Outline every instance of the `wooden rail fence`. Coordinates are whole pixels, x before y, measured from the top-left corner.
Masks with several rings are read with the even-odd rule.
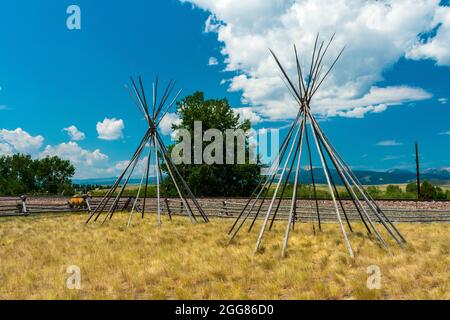
[[[30,197],[22,196],[20,197],[6,197],[0,198],[0,217],[23,216],[51,213],[58,213],[89,212],[99,204],[101,197],[86,198],[86,205],[82,208],[70,208],[68,202],[69,198],[53,197]],[[391,221],[400,222],[415,222],[419,223],[434,222],[450,222],[450,208],[438,209],[402,208],[384,208],[383,210]],[[198,199],[206,214],[210,216],[228,218],[235,218],[241,211],[245,204],[245,199]],[[306,222],[317,221],[317,214],[315,210],[315,206],[311,202],[299,200],[297,206],[297,220]],[[166,198],[160,209],[163,215],[167,214],[170,218],[174,215],[186,215],[185,209],[182,202],[178,199]],[[336,221],[336,214],[330,201],[321,201],[320,206],[320,216],[322,221]],[[121,198],[118,204],[120,211],[131,211],[134,201],[134,197]],[[282,200],[276,220],[280,220],[287,219],[290,207],[284,200]],[[345,207],[347,215],[350,221],[359,219],[357,211],[351,207],[350,203],[346,203]],[[157,209],[155,198],[148,198],[146,202],[145,212],[155,212]],[[261,204],[261,209],[258,218],[263,218],[268,209],[268,202]],[[135,210],[138,211],[142,210],[142,202],[138,200]],[[375,215],[371,215],[371,219],[377,220]],[[251,213],[250,218],[254,218],[254,213]],[[257,203],[256,208],[262,203]],[[369,214],[371,210],[367,208]]]

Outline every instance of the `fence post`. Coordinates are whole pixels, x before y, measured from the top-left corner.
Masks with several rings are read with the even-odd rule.
[[[172,220],[170,206],[169,207],[169,202],[167,198],[165,198],[165,200],[164,200],[166,205],[168,216],[169,214],[169,219]]]
[[[129,196],[125,202],[122,208],[122,211],[129,210],[129,206],[132,201],[132,199],[135,197]]]
[[[29,213],[27,208],[26,201],[27,197],[24,195],[23,194],[20,198],[22,202],[22,210],[21,214],[22,213],[25,215],[29,215]]]
[[[226,216],[230,216],[229,215],[227,208],[227,204],[225,200],[223,202],[223,211],[224,211]]]
[[[84,198],[85,200],[86,206],[89,214],[90,211],[91,213],[91,208],[89,200],[89,196],[86,195]]]

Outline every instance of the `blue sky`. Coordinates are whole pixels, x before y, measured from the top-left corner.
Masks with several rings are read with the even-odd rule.
[[[198,90],[204,91],[207,97],[221,98],[226,97],[237,111],[255,121],[255,128],[274,128],[286,126],[296,105],[288,98],[285,88],[277,82],[277,71],[272,64],[267,47],[272,46],[289,65],[292,42],[303,44],[307,53],[313,37],[318,31],[326,37],[337,30],[337,47],[344,43],[350,46],[341,62],[313,108],[321,121],[324,130],[350,164],[361,169],[413,168],[413,142],[419,141],[424,168],[450,167],[450,82],[450,48],[444,44],[450,41],[450,15],[444,3],[432,1],[425,7],[408,6],[411,11],[417,10],[417,14],[407,13],[397,3],[390,8],[356,8],[358,1],[352,0],[341,7],[337,3],[331,12],[336,19],[334,25],[317,23],[308,25],[302,15],[320,5],[324,6],[323,14],[327,14],[325,3],[305,1],[276,1],[272,4],[263,4],[253,1],[243,4],[238,1],[218,2],[203,0],[186,3],[174,0],[113,2],[109,1],[2,1],[0,8],[1,49],[0,54],[0,153],[27,152],[37,157],[55,153],[73,161],[77,167],[77,177],[104,177],[115,175],[132,152],[146,127],[124,87],[129,81],[129,76],[141,74],[148,86],[157,72],[163,80],[176,79],[183,96]],[[81,8],[81,30],[68,30],[66,9],[72,3]],[[368,25],[352,33],[345,20],[361,21]],[[382,19],[392,19],[391,28],[381,29],[375,26]],[[170,142],[170,132],[164,130],[166,142]],[[275,37],[277,33],[290,35],[283,38]],[[437,32],[429,33],[434,26],[438,26]]]

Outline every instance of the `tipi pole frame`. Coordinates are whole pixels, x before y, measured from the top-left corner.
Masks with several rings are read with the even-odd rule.
[[[318,139],[314,130],[312,131],[313,135],[313,136],[320,158],[324,172],[327,182],[332,199],[334,204],[338,221],[346,243],[347,248],[351,257],[353,258],[354,256],[353,250],[342,222],[342,221],[337,203],[334,194],[333,190],[331,186],[330,179],[328,175],[328,173],[325,168],[325,160],[318,143]],[[312,117],[309,110],[306,111],[311,123],[313,122]]]
[[[391,221],[387,217],[384,212],[378,205],[371,195],[364,188],[356,176],[346,163],[342,158],[337,152],[332,145],[331,145],[339,159],[348,171],[349,172],[349,176],[353,178],[359,185],[364,192],[367,198],[371,201],[372,205],[376,208],[376,212],[374,213],[378,216],[379,215],[383,216],[385,220],[392,228],[403,242],[406,243],[406,240]],[[329,141],[328,144],[330,145]]]
[[[305,132],[307,142],[310,168],[318,221],[321,230],[320,213],[312,163],[311,147],[309,142],[307,125],[308,119],[311,132],[313,137],[335,210],[337,219],[350,255],[353,259],[354,252],[342,220],[340,209],[341,208],[350,231],[354,232],[338,189],[333,178],[328,160],[331,161],[350,196],[353,204],[369,234],[373,231],[383,246],[389,250],[389,246],[381,236],[371,218],[366,206],[368,206],[375,216],[394,239],[401,245],[406,242],[397,229],[362,185],[356,176],[330,142],[318,124],[310,109],[311,100],[324,81],[328,76],[345,50],[344,46],[323,76],[322,71],[322,61],[328,49],[334,38],[334,33],[328,44],[324,47],[325,42],[318,43],[319,34],[316,38],[307,80],[304,79],[301,64],[299,60],[296,45],[294,48],[298,78],[298,88],[293,83],[274,52],[269,49],[282,73],[281,78],[287,87],[289,92],[300,107],[299,112],[285,140],[287,144],[282,146],[279,153],[282,164],[284,153],[291,143],[290,150],[286,159],[280,175],[256,242],[255,253],[259,250],[271,213],[272,217],[269,231],[274,222],[283,197],[287,182],[283,186],[277,207],[273,213],[274,204],[276,199],[288,165],[292,157],[292,150],[296,149],[289,171],[287,181],[289,179],[298,154],[294,191],[292,195],[291,204],[283,245],[282,256],[286,255],[291,224],[293,229],[295,221],[297,205],[298,181],[303,145],[303,133]],[[263,184],[259,184],[227,234],[231,234],[230,241],[234,238],[250,215],[261,194],[266,191],[248,232],[250,232],[266,199],[268,189],[264,190],[267,183],[270,188],[279,170],[278,166],[272,177],[268,177]],[[299,114],[303,114],[303,121],[296,131],[295,137],[292,141],[293,130],[298,124],[298,118]],[[245,213],[252,200],[253,204],[250,209]],[[297,139],[300,129],[302,133],[297,143]],[[253,202],[253,198],[256,193],[257,195]]]
[[[172,166],[172,173],[176,183],[178,183],[175,178],[178,176],[179,181],[182,185],[178,187],[183,187],[186,194],[183,194],[182,188],[180,188],[181,193],[186,201],[187,208],[191,213],[193,218],[197,221],[196,217],[192,210],[190,205],[187,199],[190,198],[194,205],[196,207],[205,223],[209,221],[206,215],[185,181],[175,165],[168,156],[167,157],[168,152],[158,133],[156,136],[162,153],[166,160],[166,166]]]
[[[134,202],[127,225],[130,226],[137,202],[140,198],[145,178],[145,189],[143,198],[142,215],[144,219],[150,170],[152,144],[154,149],[156,166],[157,214],[158,226],[161,226],[161,196],[160,191],[162,175],[158,153],[161,152],[163,161],[166,164],[168,173],[176,188],[179,196],[187,212],[193,223],[197,222],[196,217],[190,206],[187,197],[192,201],[205,222],[209,222],[208,218],[176,167],[172,162],[162,140],[159,135],[157,129],[160,122],[176,101],[181,91],[178,92],[168,106],[166,103],[171,95],[175,85],[175,81],[170,81],[158,103],[157,99],[158,77],[156,77],[156,83],[153,83],[153,109],[150,114],[142,78],[138,76],[138,86],[132,77],[131,80],[134,96],[129,87],[125,86],[130,94],[134,103],[145,118],[149,127],[132,157],[132,158],[111,188],[102,199],[97,207],[91,213],[86,222],[87,223],[95,216],[94,222],[105,212],[105,207],[109,205],[110,200],[118,189],[120,185],[122,185],[116,197],[115,196],[111,206],[105,216],[103,223],[107,220],[107,218],[111,219],[114,213],[126,187],[136,167],[139,162],[143,151],[148,142],[149,149],[146,169],[143,174],[139,187],[138,193]],[[172,215],[168,212],[170,220]]]
[[[346,163],[344,167],[341,162],[342,158],[340,157],[336,157],[342,168],[347,174],[350,179],[356,187],[363,197],[365,201],[374,214],[385,228],[396,241],[400,245],[402,245],[402,241],[400,241],[385,221],[385,218],[393,226],[389,219],[386,218],[386,216],[382,217],[380,213],[374,205],[374,201],[369,199],[366,191],[349,167]],[[325,138],[325,136],[321,130],[317,131]],[[323,139],[329,147],[331,145],[324,139]],[[338,154],[334,148],[334,153]],[[318,127],[317,122],[315,127]]]
[[[230,238],[230,242],[240,229],[245,222],[252,211],[259,198],[264,190],[265,190],[266,186],[270,187],[278,171],[278,162],[281,161],[284,155],[284,151],[286,150],[288,142],[292,134],[292,132],[295,127],[297,122],[301,115],[301,113],[299,110],[293,124],[290,128],[287,135],[282,144],[281,149],[276,155],[274,160],[269,168],[269,173],[265,179],[257,186],[250,197],[247,201],[243,209],[235,220],[228,232],[228,236],[232,233],[238,223],[252,200],[259,187],[260,189],[251,207],[236,231]],[[264,197],[264,200],[267,194],[267,190]]]
[[[295,150],[294,152],[294,156],[291,163],[288,174],[287,174],[278,202],[277,206],[272,216],[271,222],[269,226],[269,231],[272,229],[274,222],[278,212],[280,206],[283,199],[284,193],[294,166],[297,155],[299,152],[299,148],[300,150],[300,156],[301,154],[301,150],[303,142],[304,130],[304,122],[305,118],[304,116],[300,124],[301,128],[301,130],[300,137]]]
[[[128,163],[126,168],[125,169],[117,179],[113,186],[105,195],[97,206],[92,212],[88,218],[86,222],[87,224],[91,220],[93,216],[97,213],[97,215],[93,221],[97,221],[98,217],[104,212],[104,209],[108,203],[110,199],[116,190],[132,163],[135,158],[140,147],[144,142],[145,145],[148,135],[149,131],[147,131],[146,134],[141,141],[134,154],[131,161]]]
[[[109,214],[111,219],[117,207],[119,201],[122,196],[123,193],[136,167],[145,148],[145,146],[148,140],[147,139],[140,147],[138,153],[135,158],[129,163],[132,164],[131,169],[128,174],[128,176],[121,188],[109,210],[107,213],[103,222],[104,224]]]
[[[139,83],[141,88],[142,98],[136,87],[134,80],[132,78],[133,87],[141,105],[144,110],[147,119],[151,130],[151,135],[149,140],[150,146],[153,142],[155,153],[155,160],[158,171],[156,172],[157,180],[157,195],[158,193],[157,202],[157,208],[158,212],[157,214],[158,226],[162,225],[161,224],[160,213],[160,204],[159,189],[160,185],[158,176],[161,172],[158,159],[157,153],[158,153],[156,141],[157,128],[160,120],[164,117],[165,114],[161,117],[157,124],[155,125],[156,120],[167,99],[175,86],[175,82],[170,81],[165,91],[158,107],[156,108],[157,100],[158,75],[156,78],[156,82],[152,83],[153,91],[153,99],[152,103],[153,107],[153,111],[152,112],[153,116],[150,120],[150,115],[148,111],[148,107],[145,93],[144,88],[141,77],[139,75]],[[150,161],[151,157],[149,156],[147,163],[145,195],[144,194],[142,213],[142,218],[144,218],[146,198],[147,198],[148,184],[148,179],[150,167]],[[166,113],[176,100],[181,92],[180,90],[167,108]]]
[[[129,173],[126,179],[119,192],[109,210],[106,214],[106,215],[102,223],[103,224],[105,223],[109,215],[109,219],[111,219],[113,215],[117,208],[118,203],[134,171],[139,161],[141,155],[145,147],[145,144],[143,144],[138,153],[137,157],[134,159],[133,164]]]
[[[302,115],[302,111],[300,110],[296,119],[291,127],[291,129],[289,132],[287,137],[282,145],[282,152],[278,153],[280,156],[274,164],[276,165],[274,169],[274,174],[271,178],[270,182],[267,188],[265,193],[256,213],[248,229],[248,232],[251,232],[252,229],[255,224],[256,221],[259,216],[261,209],[267,197],[269,190],[273,183],[278,173],[279,169],[278,165],[282,163],[284,158],[284,156],[288,148],[290,140],[291,139],[294,132],[295,127],[297,127],[297,125],[300,125],[299,120],[301,119]]]
[[[328,153],[333,164],[340,177],[340,178],[344,185],[351,198],[352,201],[359,215],[369,234],[373,233],[372,232],[366,222],[361,212],[361,209],[364,213],[364,214],[373,228],[375,229],[375,228],[372,223],[370,218],[366,212],[364,207],[351,186],[342,170],[334,157],[330,156],[329,151],[326,145],[324,144],[325,149],[327,153]]]
[[[279,162],[281,163],[283,159],[288,146],[295,128],[302,117],[304,111],[300,110],[299,111],[286,137],[283,142],[279,152],[277,154],[270,168],[269,173],[266,179],[254,201],[251,207],[248,211],[243,220],[241,220],[239,225],[232,235],[230,237],[228,243],[230,243],[235,237],[244,224],[247,219],[250,215],[259,198],[263,191],[265,192],[257,211],[247,232],[251,232],[252,229],[259,215],[261,209],[266,199],[269,190],[279,170],[278,163]],[[238,216],[228,234],[230,234],[245,211],[252,199],[250,198],[247,202],[244,208]],[[258,188],[254,189],[257,190]]]
[[[140,109],[136,100],[132,95],[132,97],[136,104],[140,110],[142,109],[145,116],[151,128],[151,135],[149,141],[153,143],[157,134],[157,128],[161,120],[165,115],[165,114],[157,120],[159,113],[168,97],[173,89],[175,83],[171,80],[165,91],[163,95],[160,103],[158,107],[156,107],[156,103],[158,82],[158,77],[156,77],[156,81],[153,85],[153,118],[150,118],[149,114],[146,100],[141,78],[139,76],[139,82],[141,87],[142,97],[139,92],[133,79],[131,79],[135,93],[138,98],[139,103],[141,107]],[[148,178],[150,163],[150,156],[147,162],[146,184],[144,198],[143,196],[142,218],[144,218],[148,186]],[[167,112],[176,100],[181,92],[180,89],[177,94],[165,111]],[[189,206],[186,201],[187,206],[186,208],[188,213],[192,213]],[[173,178],[174,185],[178,182]],[[158,153],[157,148],[155,143],[156,153]],[[161,173],[159,165],[158,167],[159,173]],[[160,224],[160,220],[158,217],[158,225]],[[159,208],[160,210],[160,202],[158,199]],[[159,188],[159,183],[157,183],[157,188]],[[195,221],[196,220],[194,215],[193,217]]]
[[[143,200],[143,204],[141,210],[141,218],[144,219],[146,203],[147,196],[148,190],[148,185],[149,177],[151,162],[151,147],[153,143],[152,140],[152,139],[151,135],[148,141],[150,150],[149,151],[149,155],[146,162],[145,171],[145,177],[146,175],[145,182]]]
[[[313,187],[313,191],[317,216],[319,231],[322,231],[320,215],[320,211],[318,201],[316,188],[314,175],[312,161],[312,155],[309,141],[308,132],[307,128],[306,127],[305,134],[306,142],[308,153],[310,171],[312,187]],[[310,129],[313,130],[312,126],[310,126]]]
[[[370,224],[378,236],[381,237],[377,231],[369,215],[366,211],[361,201],[357,196],[352,187],[350,182],[346,179],[346,172],[348,176],[348,172],[343,169],[342,165],[337,158],[334,150],[330,146],[326,139],[323,133],[318,126],[316,122],[314,125],[315,129],[314,129],[323,140],[324,146],[332,161],[337,171],[340,175],[343,180],[344,184],[348,187],[347,189],[358,203],[360,207],[363,211]]]
[[[351,198],[352,202],[356,209],[359,215],[369,234],[373,233],[367,224],[361,212],[362,209],[368,220],[370,220],[363,206],[358,198],[355,193],[347,179],[336,161],[333,157],[329,155],[329,151],[325,145],[324,144],[325,149],[329,156],[339,176],[345,187]]]
[[[203,218],[204,222],[209,222],[209,220],[207,216],[198,202],[196,198],[188,186],[186,182],[180,173],[177,168],[173,163],[169,157],[168,162],[173,168],[176,175],[178,175],[179,180],[184,188],[187,195],[191,200],[199,212],[201,217]],[[163,153],[168,153],[166,148],[163,143],[161,138],[157,132],[156,131],[156,136],[159,142],[160,148],[165,152]]]
[[[153,137],[155,146],[154,151],[155,155],[156,175],[157,183],[156,187],[157,195],[157,218],[158,226],[161,226],[161,217],[160,198],[160,180],[159,173],[160,173],[159,169],[159,165],[158,152],[156,146],[156,136]]]
[[[133,88],[136,96],[137,96],[139,104],[142,109],[149,126],[150,127],[154,126],[153,125],[151,118],[150,120],[150,116],[148,113],[148,108],[147,108],[145,103],[142,98],[136,85],[133,78],[130,78],[132,83]]]
[[[251,206],[243,220],[240,220],[245,211],[249,204],[254,198],[251,196],[233,224],[231,228],[228,233],[230,235],[233,230],[235,229],[235,231],[230,237],[228,244],[232,241],[242,227],[249,216],[253,210],[254,207],[258,201],[260,196],[264,191],[264,195],[261,201],[260,205],[248,231],[250,232],[256,220],[262,206],[266,199],[267,194],[269,189],[273,182],[278,172],[278,162],[282,160],[289,141],[292,134],[293,129],[296,125],[296,123],[300,117],[300,111],[295,120],[282,144],[281,151],[278,152],[272,164],[269,168],[269,173],[266,178],[263,184],[261,183],[255,190],[260,189]],[[238,222],[239,220],[240,223],[236,230],[235,228]],[[251,193],[254,194],[255,192]]]
[[[350,231],[353,232],[353,229],[348,218],[346,211],[341,199],[340,195],[333,178],[331,172],[329,168],[328,162],[325,157],[325,168],[327,171],[336,196],[341,208],[348,226]],[[323,143],[320,139],[319,142],[319,147],[321,150],[322,154],[326,154],[323,151],[322,145]]]
[[[317,59],[315,58],[319,34],[317,34],[316,37],[314,45],[313,53],[311,57],[311,61],[309,74],[307,86],[306,87],[305,96],[308,97],[310,92],[310,87],[312,79],[314,73],[313,71],[315,68],[315,64],[317,61]]]
[[[301,166],[302,148],[304,132],[306,128],[306,117],[303,117],[302,124],[302,135],[300,139],[299,145],[299,149],[297,149],[298,155],[294,181],[292,200],[287,224],[282,249],[282,257],[285,257],[287,248],[289,235],[291,228],[291,226],[294,222],[294,218],[296,213],[297,207],[297,190],[300,170]]]
[[[279,180],[277,184],[268,209],[257,241],[254,252],[257,253],[260,247],[262,240],[267,224],[269,218],[272,210],[273,205],[277,195],[279,187],[281,183],[288,163],[290,159],[300,131],[301,127],[300,125],[299,125],[297,130],[292,144],[281,173],[280,174]]]
[[[234,230],[234,232],[230,235],[228,243],[232,243],[231,242],[235,237],[241,229],[253,210],[255,206],[259,199],[260,195],[264,192],[264,194],[257,212],[255,215],[256,218],[262,206],[265,200],[268,193],[268,190],[272,184],[275,175],[273,175],[271,179],[271,181],[267,186],[267,190],[266,188],[266,184],[262,185],[260,190],[257,196],[254,200],[250,208],[245,216],[240,222],[238,226],[234,229],[234,228],[229,231],[230,233]],[[257,219],[255,218],[251,224],[250,228],[249,228],[248,232],[250,232],[255,220]],[[244,211],[242,211],[240,215],[242,215]],[[236,220],[239,221],[240,217]]]
[[[143,170],[142,178],[141,178],[139,186],[136,197],[133,203],[132,209],[130,212],[129,221],[128,219],[127,227],[130,227],[132,219],[133,214],[135,209],[136,209],[137,202],[140,196],[140,194],[142,187],[145,175],[145,170]],[[150,154],[151,150],[149,147],[149,151],[147,156],[150,157],[151,153]]]
[[[373,230],[377,236],[378,238],[386,249],[390,249],[388,245],[384,240],[381,235],[378,231],[369,214],[367,213],[362,204],[360,204],[369,222]],[[337,170],[341,170],[343,169],[342,165],[336,157],[326,140],[324,138],[321,131],[317,130],[317,131],[325,143],[324,145],[328,151],[329,155],[330,155],[336,160],[338,160],[337,163],[340,165],[336,167]],[[353,185],[357,187],[359,191],[363,196],[365,198],[363,193],[362,193],[358,187],[358,186],[352,178],[344,168],[343,172],[348,174],[347,175],[353,183]],[[357,201],[361,203],[361,202],[354,191],[350,186],[350,189],[357,200]],[[366,201],[369,205],[369,203],[366,197]],[[316,127],[317,129],[317,123],[316,125],[315,123]],[[393,236],[394,238],[395,240],[395,236]]]
[[[169,219],[169,220],[173,220],[172,219],[170,208],[168,203],[167,194],[164,198],[164,202],[165,202],[167,208],[167,212]],[[158,166],[157,168],[159,172],[160,180],[163,176],[160,163],[159,162],[158,160]],[[158,153],[158,150],[157,151]],[[161,189],[161,186],[160,187]]]
[[[173,100],[172,101],[161,116],[159,120],[157,120],[156,125],[156,127],[158,127],[160,123],[160,122],[164,117],[170,109],[173,104],[174,104],[181,93],[182,91],[182,89],[180,89],[177,93]]]
[[[175,186],[181,200],[193,224],[197,223],[197,221],[190,208],[179,187],[176,181],[166,157],[165,152],[162,152],[162,155],[166,163],[166,166],[168,170],[170,176]],[[160,147],[158,139],[157,142]]]
[[[155,117],[156,106],[157,100],[158,82],[158,75],[156,75],[156,78],[154,82],[152,82],[152,104],[153,108],[152,113],[154,119]]]

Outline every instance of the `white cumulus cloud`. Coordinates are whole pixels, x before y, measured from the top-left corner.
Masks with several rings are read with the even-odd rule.
[[[434,11],[432,23],[428,31],[433,28],[437,29],[435,36],[427,39],[418,39],[414,47],[407,53],[407,57],[413,59],[434,59],[438,65],[442,65],[449,66],[450,64],[450,7],[446,6],[441,6]]]
[[[177,125],[181,124],[181,120],[176,113],[167,113],[161,121],[160,120],[159,128],[162,134],[167,135],[171,135],[172,139],[176,139],[176,132],[172,130],[172,125]]]
[[[0,142],[2,146],[0,150],[11,153],[14,152],[30,154],[36,153],[42,145],[45,138],[41,135],[33,136],[21,128],[18,128],[14,130],[0,129]]]
[[[20,153],[29,154],[34,158],[42,158],[48,156],[57,156],[65,160],[69,160],[76,168],[75,178],[84,178],[103,177],[112,173],[116,174],[118,170],[114,171],[110,171],[109,157],[98,149],[92,151],[83,148],[75,141],[66,142],[55,145],[48,145],[42,148],[44,139],[41,135],[33,136],[19,127],[14,130],[0,129],[0,155],[11,155],[15,153]]]
[[[118,119],[114,118],[111,119],[107,118],[103,118],[105,119],[101,122],[97,122],[96,127],[98,135],[98,138],[104,140],[117,140],[123,137],[123,135],[124,123],[122,119]]]
[[[381,89],[376,83],[383,80],[383,73],[403,57],[414,59],[434,58],[439,64],[444,64],[450,55],[447,31],[450,26],[448,19],[448,8],[439,5],[440,0],[392,0],[378,1],[356,0],[277,0],[267,1],[251,0],[247,1],[231,0],[224,1],[206,0],[183,0],[211,13],[205,24],[205,32],[216,32],[221,44],[226,70],[238,73],[230,80],[229,91],[242,92],[242,102],[250,104],[256,113],[272,119],[282,119],[294,116],[298,108],[281,80],[278,68],[267,50],[272,47],[291,76],[295,75],[296,68],[292,45],[296,44],[300,50],[303,69],[308,70],[310,57],[317,31],[325,41],[336,31],[335,43],[329,50],[328,58],[323,59],[324,68],[330,65],[331,60],[345,44],[346,48],[340,61],[312,102],[312,111],[328,116],[350,116],[361,117],[370,112],[382,112],[388,107],[431,98],[431,94],[422,89],[399,85]],[[441,25],[435,36],[428,40],[440,49],[427,53],[419,40],[422,34],[434,28],[439,22]]]
[[[253,125],[262,121],[261,116],[252,110],[252,108],[248,107],[242,107],[240,108],[234,108],[233,111],[240,116],[240,121],[249,120]]]
[[[66,131],[71,139],[71,140],[76,141],[80,141],[85,139],[85,135],[83,132],[79,131],[77,127],[73,125],[62,129],[65,131]]]
[[[71,141],[66,143],[61,143],[55,146],[47,145],[43,151],[38,154],[40,158],[48,156],[57,156],[65,160],[68,160],[75,166],[76,170],[75,178],[88,178],[105,176],[108,172],[108,161],[109,157],[98,149],[92,151],[82,148],[77,142]]]
[[[62,143],[55,146],[47,145],[43,152],[40,153],[40,157],[51,156],[55,155],[61,157],[62,159],[69,160],[76,165],[80,165],[92,166],[98,163],[102,163],[106,160],[108,160],[108,156],[104,154],[98,149],[91,151],[81,148],[76,142],[70,141],[72,142]]]

